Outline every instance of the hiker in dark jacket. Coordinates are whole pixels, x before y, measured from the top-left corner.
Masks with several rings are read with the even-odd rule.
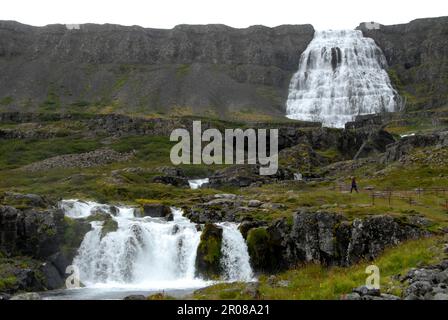
[[[351,189],[350,193],[354,192],[352,191],[355,190],[357,194],[358,192],[359,194],[358,189],[356,179],[355,177],[352,177],[351,184]]]

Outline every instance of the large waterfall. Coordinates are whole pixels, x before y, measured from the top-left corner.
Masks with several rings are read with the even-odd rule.
[[[98,221],[91,222],[92,230],[86,234],[73,263],[79,270],[81,282],[89,287],[131,288],[170,289],[190,288],[205,286],[207,282],[195,276],[195,265],[196,253],[200,240],[201,233],[200,226],[193,223],[183,216],[181,210],[172,207],[173,221],[168,221],[163,218],[139,217],[134,208],[126,207],[113,207],[93,202],[85,202],[74,200],[66,200],[59,203],[66,216],[73,218],[85,218],[99,213],[108,215],[117,222],[118,230],[102,234],[102,222]],[[218,224],[223,230],[222,253],[223,281],[250,281],[252,277],[252,270],[249,263],[249,257],[246,244],[238,229],[238,224],[225,222]]]
[[[301,120],[322,122],[324,126],[333,127],[344,127],[345,123],[353,120],[356,115],[371,114],[386,111],[394,111],[396,104],[396,93],[392,87],[387,73],[385,69],[387,63],[381,50],[375,43],[373,39],[364,37],[361,31],[355,30],[342,30],[338,31],[316,31],[314,38],[302,55],[297,73],[292,78],[290,85],[286,109],[288,118]]]

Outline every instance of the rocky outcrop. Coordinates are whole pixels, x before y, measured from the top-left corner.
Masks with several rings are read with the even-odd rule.
[[[0,206],[0,250],[9,255],[28,255],[40,259],[44,259],[57,252],[59,248],[59,244],[62,240],[64,217],[62,211],[57,209],[39,211],[35,209],[27,209],[22,211],[10,206]]]
[[[108,148],[104,148],[89,152],[77,154],[72,154],[57,156],[33,163],[22,168],[22,170],[32,172],[41,171],[59,168],[85,168],[107,164],[114,162],[124,161],[128,161],[134,156],[134,152],[126,153],[120,153]]]
[[[155,218],[166,218],[167,220],[171,220],[173,219],[173,215],[171,211],[170,207],[167,206],[162,204],[156,203],[150,203],[148,204],[144,204],[143,207],[143,215]]]
[[[400,300],[400,297],[393,295],[389,294],[381,293],[380,289],[377,289],[365,286],[362,286],[357,288],[353,289],[352,293],[345,295],[344,295],[340,298],[343,300],[365,300],[363,301],[370,300]]]
[[[408,284],[408,286],[404,292],[404,300],[448,300],[448,260],[445,260],[438,264],[421,268],[416,268],[411,270],[403,277],[401,277],[400,281]]]
[[[197,251],[196,259],[195,263],[197,276],[200,276],[206,279],[219,279],[222,270],[221,263],[221,255],[222,257],[221,249],[223,230],[219,227],[210,223],[205,225],[204,229],[202,232],[199,245]]]
[[[408,219],[400,219],[385,215],[371,217],[349,221],[342,215],[324,212],[304,212],[295,213],[292,225],[284,219],[274,221],[267,227],[249,229],[247,236],[248,248],[254,268],[259,271],[273,272],[300,264],[310,262],[331,265],[347,266],[358,262],[363,259],[371,260],[379,256],[386,247],[394,245],[408,239],[415,239],[428,234],[421,226]]]
[[[444,131],[425,135],[416,135],[404,137],[395,143],[388,145],[385,153],[382,158],[382,163],[388,163],[399,160],[411,152],[416,148],[436,147],[440,148],[444,148],[448,146],[448,131]]]
[[[352,293],[342,296],[342,299],[347,300],[423,300],[448,300],[448,260],[444,260],[437,264],[420,268],[411,269],[405,276],[397,276],[401,282],[407,286],[400,297],[394,295],[381,293],[380,289],[369,288],[365,286],[353,289]]]
[[[448,74],[448,41],[446,35],[448,31],[448,16],[438,18],[418,19],[405,24],[386,26],[382,26],[377,30],[369,30],[362,26],[360,28],[365,36],[373,38],[385,55],[390,68],[389,72],[392,82],[406,101],[407,109],[428,108],[434,108],[446,105],[448,101],[448,80],[445,75]]]
[[[10,293],[19,290],[35,290],[56,289],[63,286],[67,266],[71,264],[85,234],[91,229],[87,221],[81,221],[65,218],[62,211],[50,206],[46,208],[32,207],[28,204],[21,209],[10,206],[0,205],[0,256],[5,255],[8,259],[1,261],[2,269],[6,273],[5,278],[11,277],[16,280],[9,287]],[[22,195],[22,198],[37,200],[41,197],[34,195]],[[22,257],[27,257],[24,262]]]
[[[260,165],[235,165],[224,169],[216,171],[213,175],[209,177],[209,183],[206,185],[211,188],[218,188],[226,186],[237,187],[247,187],[259,184],[269,183],[274,181],[289,180],[293,180],[293,173],[289,169],[283,168],[278,168],[277,172],[273,175],[267,176],[260,175]]]
[[[301,54],[313,37],[315,31],[311,25],[287,25],[271,28],[256,26],[245,29],[237,29],[222,25],[180,25],[170,30],[148,29],[135,26],[104,25],[84,24],[77,30],[69,30],[63,25],[51,25],[43,27],[33,27],[10,21],[0,21],[0,82],[6,84],[0,88],[1,107],[10,109],[28,107],[33,109],[50,110],[68,109],[80,111],[87,107],[101,108],[114,105],[116,109],[124,111],[166,112],[168,108],[176,106],[194,106],[194,112],[200,115],[205,108],[211,108],[219,114],[234,110],[252,108],[272,114],[283,114],[290,78],[297,68]]]

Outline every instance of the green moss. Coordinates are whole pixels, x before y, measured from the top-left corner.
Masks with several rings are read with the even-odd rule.
[[[250,230],[249,231],[247,237],[248,252],[250,256],[252,265],[256,268],[263,271],[270,272],[275,270],[278,268],[276,256],[275,249],[274,245],[272,243],[271,238],[266,228],[255,228]]]
[[[201,236],[197,251],[196,266],[197,271],[200,275],[210,279],[215,279],[219,277],[221,272],[221,258],[222,254],[221,250],[222,240],[222,229],[218,227],[213,224],[206,224],[202,233]]]
[[[14,276],[7,276],[9,277],[1,278],[0,279],[0,292],[3,291],[5,291],[15,286],[17,282],[17,278]]]
[[[176,77],[179,79],[184,77],[188,75],[190,71],[191,66],[189,65],[191,64],[180,64],[176,69]]]
[[[85,234],[90,230],[90,225],[81,221],[67,217],[64,217],[64,236],[61,245],[62,250],[67,256],[71,256],[79,247],[83,239]]]
[[[378,266],[380,271],[381,291],[385,293],[390,293],[400,296],[405,286],[394,277],[399,274],[403,275],[411,268],[438,262],[444,258],[443,247],[446,240],[438,237],[409,241],[393,248],[389,248],[378,258],[373,261],[367,261],[348,267],[326,267],[314,264],[305,265],[275,275],[275,281],[288,281],[289,285],[284,287],[272,286],[269,275],[259,275],[261,299],[313,300],[339,300],[343,295],[351,292],[353,288],[364,285],[368,276],[365,272],[366,267],[371,264]],[[246,299],[251,297],[242,295],[244,285],[240,283],[218,284],[196,291],[192,297],[196,299]]]
[[[1,99],[0,100],[0,105],[5,106],[9,105],[15,100],[12,97],[8,96],[6,97],[5,97]]]
[[[106,218],[103,224],[101,231],[101,238],[105,237],[108,233],[117,231],[118,227],[118,223],[114,219],[109,216]]]

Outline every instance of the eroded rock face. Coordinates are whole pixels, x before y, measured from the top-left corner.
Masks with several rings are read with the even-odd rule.
[[[350,221],[341,215],[324,212],[299,212],[294,215],[292,226],[284,219],[274,221],[266,227],[257,227],[247,230],[247,242],[252,264],[255,270],[272,272],[291,267],[300,263],[312,262],[327,265],[349,266],[363,259],[371,260],[379,256],[387,246],[396,245],[405,240],[418,238],[428,234],[418,225],[414,225],[411,221],[398,219],[388,216],[376,216]]]
[[[0,206],[0,247],[2,251],[12,255],[21,254],[39,258],[45,258],[57,252],[62,239],[63,229],[63,222],[64,216],[62,211],[58,209],[40,211],[33,209],[19,210],[10,206]]]
[[[388,145],[385,153],[382,157],[382,163],[388,163],[393,162],[399,160],[411,152],[416,148],[435,147],[443,148],[448,146],[448,131],[443,131],[430,134],[422,135],[407,136],[392,144]]]
[[[11,276],[16,278],[16,282],[11,284],[8,289],[11,293],[20,290],[34,290],[57,289],[64,285],[66,267],[70,265],[86,233],[91,229],[87,221],[76,220],[65,218],[62,210],[48,206],[48,208],[32,207],[27,203],[26,209],[20,209],[10,206],[0,205],[0,253],[8,258],[2,262],[2,267],[6,277]],[[34,195],[23,195],[18,200],[30,199],[43,206],[45,202],[41,202],[39,197]]]
[[[198,114],[211,106],[218,112],[225,112],[228,106],[239,109],[257,106],[257,110],[264,110],[271,113],[283,114],[290,78],[297,68],[301,54],[313,38],[314,30],[311,25],[290,25],[271,28],[256,26],[245,29],[236,29],[222,25],[180,25],[170,30],[148,29],[135,26],[102,25],[86,24],[80,26],[80,30],[69,30],[63,25],[51,25],[39,28],[8,21],[0,21],[0,80],[7,85],[0,87],[0,98],[11,96],[8,107],[20,107],[21,101],[31,101],[36,107],[48,100],[48,91],[63,105],[71,105],[80,109],[87,104],[101,103],[106,104],[113,100],[126,110],[136,110],[142,106],[148,110],[159,111],[174,106],[193,106]],[[104,97],[104,92],[110,92],[109,96]]]

